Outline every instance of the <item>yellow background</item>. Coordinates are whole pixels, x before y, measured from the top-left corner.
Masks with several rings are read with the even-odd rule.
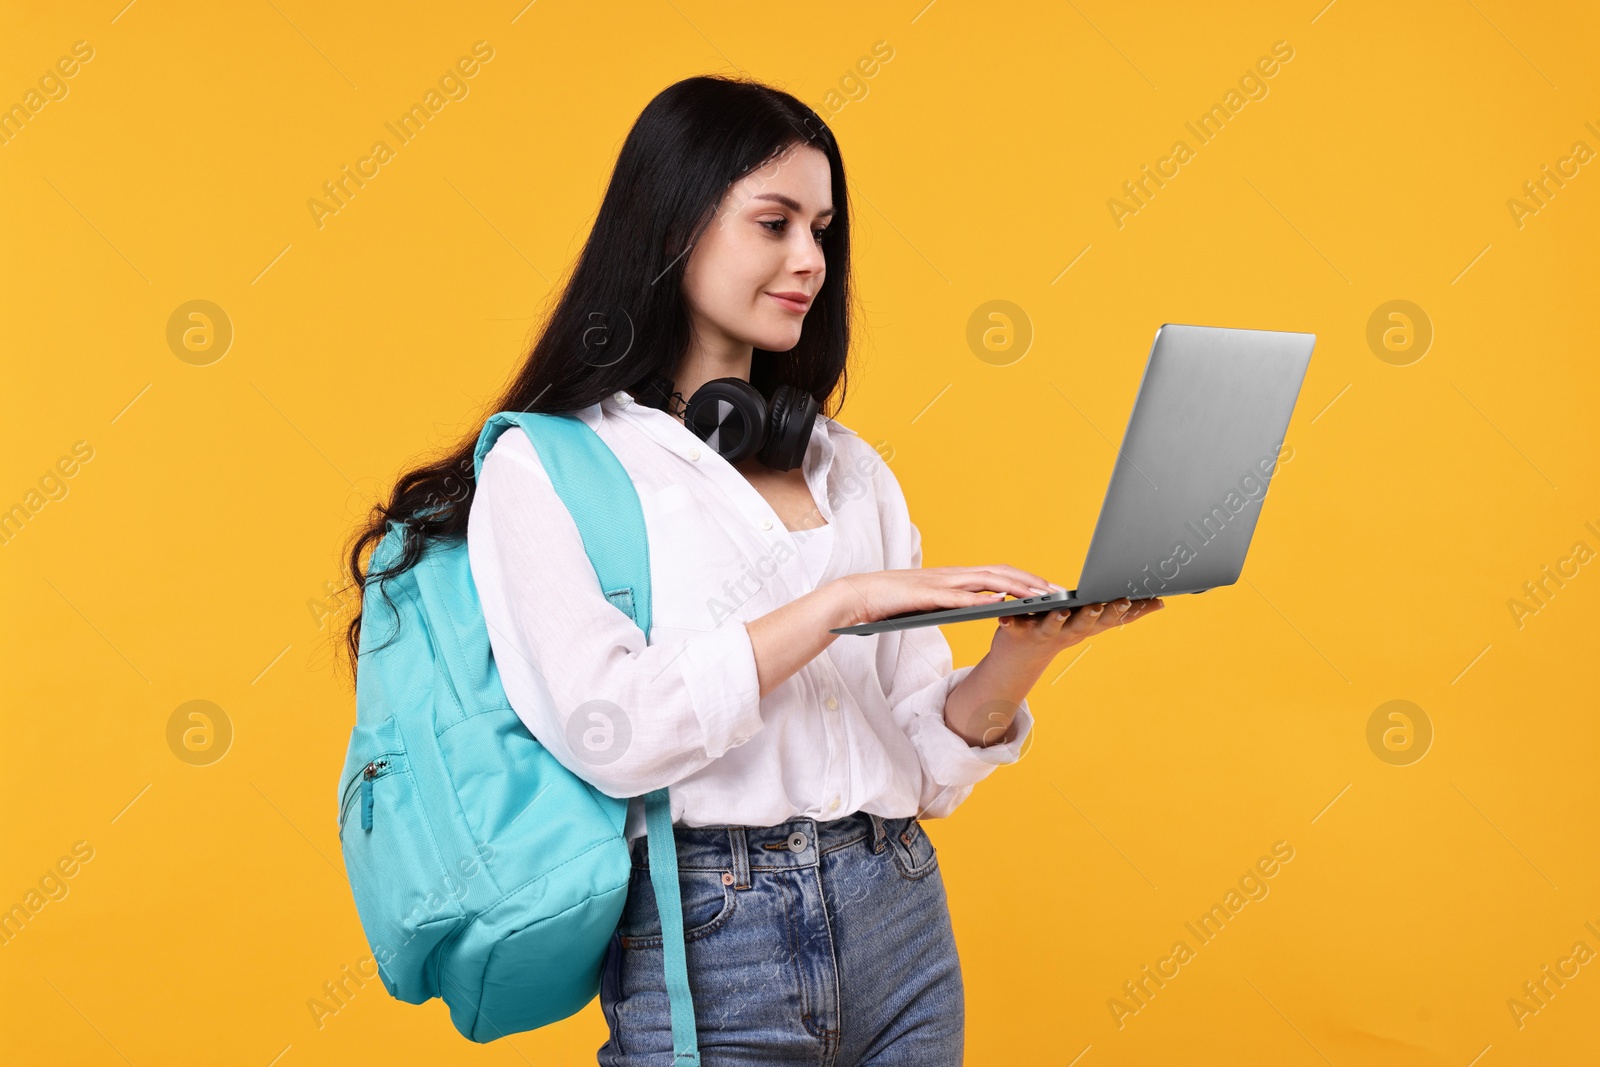
[[[333,801],[354,704],[316,611],[354,521],[402,467],[475,431],[586,234],[626,129],[655,92],[690,73],[749,71],[830,115],[850,174],[863,319],[845,424],[891,451],[933,565],[1009,562],[1073,584],[1156,326],[1171,322],[1313,331],[1318,342],[1243,579],[1062,654],[1033,693],[1037,739],[1020,764],[995,772],[953,818],[933,825],[965,967],[969,1063],[1570,1065],[1600,1060],[1600,963],[1591,962],[1519,1028],[1506,1002],[1600,927],[1595,643],[1600,564],[1590,562],[1518,628],[1507,603],[1581,542],[1600,551],[1593,349],[1600,163],[1590,162],[1520,228],[1506,203],[1581,140],[1600,151],[1594,8],[1481,0],[1267,4],[1226,14],[1195,4],[723,3],[372,5],[360,12],[291,0],[238,4],[110,3],[6,6],[0,103],[19,101],[81,39],[95,54],[1,151],[4,385],[0,506],[18,504],[80,439],[94,455],[0,552],[5,609],[2,907],[18,903],[78,840],[94,855],[0,953],[4,1061],[115,1064],[583,1063],[605,1037],[597,1002],[572,1021],[479,1047],[456,1034],[441,1002],[404,1006],[373,981],[319,1027],[306,1003],[368,954],[340,863]],[[480,39],[495,57],[344,209],[317,228],[306,205]],[[1295,849],[1269,888],[1119,1029],[1107,1002],[1156,960],[1278,840]],[[1119,229],[1106,202],[1159,157],[1278,40],[1295,52],[1225,130]],[[220,305],[236,332],[224,358],[195,367],[167,347],[168,316],[194,298]],[[167,746],[167,720],[190,699],[222,707],[235,735],[220,762],[191,767]],[[1391,766],[1367,746],[1368,717],[1394,698],[1420,706],[1435,734],[1421,761]],[[1396,367],[1367,346],[1368,317],[1395,298],[1423,308],[1435,332],[1424,358]],[[997,298],[1023,309],[1032,346],[985,361],[965,341],[972,311]],[[983,655],[991,625],[949,627],[958,666]],[[869,78],[849,75],[880,40],[894,52]]]

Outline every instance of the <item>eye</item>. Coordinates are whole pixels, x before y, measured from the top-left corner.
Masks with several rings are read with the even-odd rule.
[[[787,224],[787,219],[782,218],[773,220],[758,220],[759,225],[769,228],[769,232],[780,233]],[[816,243],[821,244],[827,232],[828,227],[823,227],[813,231],[813,236]]]

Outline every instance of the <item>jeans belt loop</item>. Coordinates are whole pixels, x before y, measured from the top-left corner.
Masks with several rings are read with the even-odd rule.
[[[880,815],[869,813],[873,829],[873,838],[872,847],[875,854],[882,852],[887,835],[883,819]]]
[[[732,858],[735,889],[748,889],[751,885],[750,879],[749,846],[744,826],[732,826],[729,830],[730,847]]]

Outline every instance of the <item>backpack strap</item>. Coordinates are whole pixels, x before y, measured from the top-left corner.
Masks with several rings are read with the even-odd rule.
[[[664,786],[645,795],[646,816],[651,878],[662,928],[665,976],[669,999],[674,1048],[674,1063],[698,1066],[700,1062],[692,997],[688,981],[675,837],[673,833],[668,789]]]
[[[523,412],[501,412],[490,417],[481,433],[474,453],[474,481],[480,478],[483,460],[503,431],[518,425],[532,442],[554,487],[574,519],[605,596],[649,634],[651,616],[650,581],[646,530],[642,511],[632,480],[613,451],[577,416]]]
[[[501,433],[513,425],[519,426],[532,442],[555,489],[575,521],[604,595],[638,624],[648,638],[651,622],[651,592],[646,527],[637,492],[629,475],[610,447],[576,415],[505,411],[491,416],[481,433],[474,455],[474,479],[480,477],[483,460]],[[644,795],[651,879],[662,927],[666,983],[669,994],[675,1065],[700,1065],[691,989],[688,982],[677,858],[667,786]]]

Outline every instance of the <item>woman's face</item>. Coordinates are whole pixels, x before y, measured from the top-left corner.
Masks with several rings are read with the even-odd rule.
[[[730,186],[686,264],[683,290],[698,337],[708,345],[735,343],[775,352],[789,351],[799,340],[806,313],[823,285],[826,265],[820,241],[834,214],[828,158],[819,148],[794,145],[781,156]]]

